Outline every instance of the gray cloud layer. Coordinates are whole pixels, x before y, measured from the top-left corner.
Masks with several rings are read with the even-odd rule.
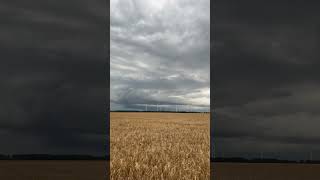
[[[163,0],[156,1],[138,0],[111,0],[111,14],[110,19],[111,39],[110,43],[111,49],[111,110],[141,110],[145,108],[139,104],[161,104],[165,105],[180,104],[193,104],[203,110],[207,110],[209,106],[210,93],[209,92],[210,81],[209,76],[210,33],[209,0],[194,1],[182,0],[173,1]]]
[[[89,2],[80,0],[63,1],[43,1],[39,0],[27,1],[5,0],[0,3],[1,24],[0,37],[0,100],[0,140],[1,148],[0,153],[84,153],[98,155],[104,155],[106,142],[105,113],[106,106],[107,82],[106,77],[107,67],[105,44],[107,28],[107,2],[94,0]]]
[[[320,159],[320,134],[318,130],[320,116],[318,107],[320,103],[319,85],[320,75],[318,70],[320,66],[318,48],[319,50],[319,14],[317,8],[320,4],[315,2],[263,1],[230,1],[216,2],[215,8],[212,33],[215,37],[212,43],[212,61],[213,65],[212,78],[216,116],[213,122],[213,142],[216,147],[217,155],[234,156],[257,156],[261,152],[265,152],[265,156],[280,158],[297,159],[309,159],[309,152],[313,151],[314,158]]]

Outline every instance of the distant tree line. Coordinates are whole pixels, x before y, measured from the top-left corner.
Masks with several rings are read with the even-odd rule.
[[[139,111],[136,111],[132,110],[133,111],[126,110],[114,110],[109,112],[140,112],[147,113],[151,112],[149,113],[153,112],[168,113],[209,113],[209,112],[193,111],[176,111],[178,112],[174,111],[141,111],[143,110]]]
[[[241,163],[298,163],[315,164],[320,164],[320,161],[318,160],[300,160],[296,161],[292,160],[284,160],[268,158],[261,159],[259,158],[250,159],[239,157],[233,157],[229,158],[211,158],[210,161],[213,162],[224,162]]]
[[[8,155],[0,154],[0,160],[110,160],[110,157],[108,156],[101,157],[97,156],[85,155],[62,155],[44,154],[16,154]]]

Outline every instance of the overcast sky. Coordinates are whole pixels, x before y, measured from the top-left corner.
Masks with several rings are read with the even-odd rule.
[[[0,20],[1,24],[0,35],[0,147],[0,153],[61,153],[65,154],[78,153],[97,155],[105,155],[106,133],[106,125],[107,81],[106,74],[108,73],[105,44],[109,22],[107,20],[108,9],[106,1],[94,0],[87,1],[81,0],[56,1],[30,0],[32,1],[2,0],[0,4]]]
[[[260,152],[264,152],[264,157],[270,157],[288,159],[307,159],[312,150],[314,159],[320,159],[320,115],[319,111],[320,99],[320,81],[319,42],[320,14],[318,8],[320,4],[315,1],[294,1],[278,0],[264,1],[246,0],[242,1],[232,0],[216,1],[213,12],[214,16],[211,32],[214,36],[212,51],[212,83],[215,110],[217,114],[213,121],[213,136],[212,141],[216,147],[217,156],[226,156],[260,157]]]
[[[184,105],[185,104],[194,105],[194,110],[208,110],[210,102],[210,80],[209,76],[210,70],[209,64],[210,58],[210,0],[204,0],[193,1],[189,0],[159,0],[155,1],[145,0],[111,0],[110,29],[110,48],[111,84],[110,101],[112,110],[145,110],[144,104],[154,104],[169,105],[165,108],[175,109],[174,104]]]

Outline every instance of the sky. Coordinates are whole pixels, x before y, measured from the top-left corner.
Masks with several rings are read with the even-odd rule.
[[[148,110],[156,110],[156,105],[160,104],[163,110],[175,110],[175,105],[180,105],[178,109],[187,110],[189,104],[193,111],[209,111],[210,102],[210,0],[204,0],[193,1],[189,0],[159,0],[155,1],[145,0],[110,0],[110,73],[111,78],[110,89],[110,100],[111,110],[145,110],[145,104],[149,104]]]
[[[318,10],[319,2],[313,1],[295,1],[277,0],[261,1],[247,0],[241,1],[233,0],[215,1],[212,11],[214,17],[211,22],[212,45],[211,50],[212,79],[214,115],[212,121],[212,131],[211,142],[215,145],[216,156],[225,157],[237,156],[253,158],[260,157],[261,152],[265,158],[293,159],[291,160],[309,159],[312,151],[313,159],[320,159],[320,133],[319,129],[320,121],[319,105],[320,99],[319,43],[320,14]]]
[[[25,153],[84,154],[105,156],[106,132],[106,117],[108,86],[107,81],[108,65],[106,46],[108,27],[108,10],[106,1],[93,0],[87,1],[79,0],[57,1],[51,0],[47,1],[37,0],[26,1],[8,0],[1,0],[0,5],[1,24],[0,37],[0,149],[0,154]]]
[[[160,104],[164,105],[191,104],[198,109],[207,109],[210,104],[210,80],[211,78],[212,101],[211,106],[215,113],[212,120],[212,142],[215,146],[216,155],[231,156],[258,157],[262,151],[265,157],[272,157],[286,159],[308,159],[312,150],[314,159],[320,159],[320,142],[318,104],[320,103],[319,66],[319,29],[320,25],[318,8],[320,4],[314,1],[295,1],[275,0],[263,1],[245,0],[239,1],[233,0],[215,1],[211,10],[213,16],[209,27],[209,0],[142,1],[122,1],[110,0],[110,22],[108,21],[107,2],[95,0],[44,1],[34,0],[26,2],[13,0],[2,0],[0,4],[0,18],[3,25],[0,30],[0,153],[78,153],[104,155],[107,125],[105,120],[109,90],[107,81],[108,71],[108,24],[110,23],[110,69],[111,77],[110,98],[111,110],[143,110],[141,104]],[[210,47],[208,42],[211,36],[211,61],[209,62]]]

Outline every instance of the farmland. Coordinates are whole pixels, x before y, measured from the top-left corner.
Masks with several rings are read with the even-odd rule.
[[[90,180],[97,180],[106,179],[106,169],[108,164],[107,161],[83,160],[74,160],[76,161],[68,160],[13,160],[0,160],[0,179],[3,180]]]
[[[212,179],[217,180],[320,180],[320,165],[304,164],[280,164],[274,163],[276,164],[270,163],[212,163],[212,167],[213,175]]]
[[[111,112],[110,126],[111,170],[111,179],[122,179],[133,180],[137,179],[141,180],[164,179],[168,180],[173,179],[200,179],[202,180],[209,179],[210,175],[209,150],[209,114],[191,113],[160,113],[150,112],[146,113],[140,112]]]

